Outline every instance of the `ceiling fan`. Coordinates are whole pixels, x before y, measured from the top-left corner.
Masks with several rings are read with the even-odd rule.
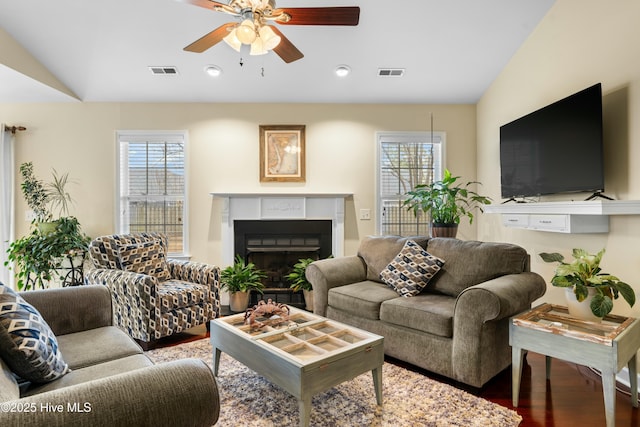
[[[211,0],[178,0],[215,11],[226,13],[240,19],[240,22],[225,23],[184,48],[185,51],[201,53],[223,40],[238,52],[243,44],[250,45],[250,55],[257,55],[265,54],[272,50],[282,58],[287,64],[300,59],[304,56],[275,26],[266,24],[272,22],[283,25],[301,25],[358,26],[360,7],[320,7],[298,8],[275,8],[275,0],[231,0],[226,4]]]

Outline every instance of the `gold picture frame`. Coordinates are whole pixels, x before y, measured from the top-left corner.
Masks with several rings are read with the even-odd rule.
[[[260,182],[305,182],[305,125],[259,125],[260,141]]]

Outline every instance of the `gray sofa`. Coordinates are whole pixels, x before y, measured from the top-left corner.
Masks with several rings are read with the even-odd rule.
[[[38,310],[56,336],[59,350],[71,370],[65,375],[50,382],[35,384],[17,381],[6,360],[0,359],[0,426],[158,426],[162,425],[181,426],[210,426],[216,423],[219,415],[219,398],[217,386],[211,369],[201,360],[186,359],[155,365],[144,355],[141,348],[126,334],[112,324],[111,296],[107,287],[100,285],[92,285],[27,292],[19,295]]]
[[[546,283],[542,277],[529,271],[529,256],[523,248],[512,244],[465,241],[455,239],[416,237],[412,239],[433,255],[445,261],[443,267],[417,296],[403,297],[381,280],[380,274],[402,249],[407,239],[396,236],[371,236],[361,242],[357,255],[316,261],[307,267],[306,276],[314,288],[314,313],[384,336],[385,354],[463,383],[479,388],[512,363],[508,335],[508,318],[529,308],[534,301],[546,292]]]

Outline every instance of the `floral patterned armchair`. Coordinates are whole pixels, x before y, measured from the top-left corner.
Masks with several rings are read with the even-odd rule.
[[[167,259],[167,236],[161,233],[140,233],[134,234],[102,236],[95,239],[89,244],[89,255],[93,265],[88,270],[85,276],[85,284],[102,284],[108,286],[111,292],[114,324],[126,332],[146,349],[151,348],[156,340],[201,324],[209,325],[210,320],[219,316],[220,310],[220,285],[219,280],[220,270],[217,266],[200,263]]]

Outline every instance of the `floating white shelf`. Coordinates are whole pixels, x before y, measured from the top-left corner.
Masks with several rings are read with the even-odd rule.
[[[608,216],[613,215],[635,215],[640,214],[640,201],[634,200],[615,201],[603,200],[594,200],[590,201],[573,201],[526,203],[512,203],[486,206],[483,210],[487,213],[493,213],[502,214],[503,225],[507,227],[528,229],[542,231],[566,233],[597,233],[608,232]]]

